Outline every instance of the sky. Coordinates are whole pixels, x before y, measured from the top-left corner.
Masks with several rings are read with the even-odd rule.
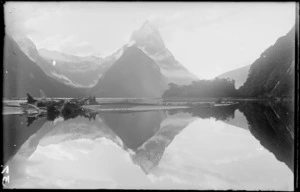
[[[89,55],[106,56],[118,49],[128,42],[133,31],[138,30],[146,20],[151,21],[158,29],[167,47],[179,62],[201,79],[211,79],[222,73],[251,64],[257,59],[264,50],[275,43],[278,38],[286,34],[295,24],[296,3],[292,2],[265,3],[261,2],[256,3],[252,2],[246,3],[238,2],[216,3],[190,2],[186,3],[182,2],[76,2],[6,2],[4,6],[5,27],[6,33],[16,38],[27,36],[34,42],[38,49],[43,48],[54,50],[69,54],[82,56]]]

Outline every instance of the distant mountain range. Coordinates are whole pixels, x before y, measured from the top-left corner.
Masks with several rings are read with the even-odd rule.
[[[39,54],[50,64],[62,75],[68,78],[74,84],[91,87],[95,85],[98,81],[98,80],[103,74],[109,66],[109,62],[105,62],[104,58],[99,58],[94,56],[90,56],[82,57],[64,54],[56,51],[52,51],[45,49],[40,49]]]
[[[40,67],[42,68],[45,73],[49,76],[62,82],[68,85],[79,87],[91,87],[95,85],[98,81],[98,80],[108,67],[111,62],[94,56],[81,57],[62,53],[45,49],[37,49],[33,42],[28,38],[20,38],[16,40],[22,51],[34,62]]]
[[[6,34],[6,43],[4,49],[4,64],[5,68],[4,73],[5,92],[4,97],[8,98],[15,97],[24,97],[26,93],[30,93],[34,96],[38,96],[40,88],[47,96],[64,97],[73,97],[93,95],[97,97],[111,97],[140,98],[161,97],[168,88],[169,83],[180,85],[186,85],[199,79],[188,71],[184,66],[180,64],[166,47],[157,29],[147,20],[138,30],[133,32],[129,42],[109,56],[102,58],[94,56],[81,57],[62,53],[45,49],[37,49],[33,42],[29,38],[16,39],[17,43]],[[260,58],[250,65],[221,74],[217,78],[227,78],[235,80],[235,86],[239,89],[239,93],[244,96],[256,97],[291,96],[294,88],[295,54],[295,29],[293,28],[286,36],[279,38],[275,44],[262,53]]]
[[[20,38],[14,39],[17,43],[19,47],[25,54],[28,58],[30,60],[33,62],[44,71],[44,73],[53,78],[67,85],[74,85],[70,79],[63,75],[53,66],[52,62],[47,62],[39,53],[36,47],[32,41],[28,38],[26,37],[22,37],[24,38]]]
[[[94,95],[98,97],[160,97],[170,82],[178,84],[187,84],[198,79],[178,62],[166,47],[158,31],[150,22],[146,21],[139,30],[135,31],[132,35],[129,42],[112,54],[104,58],[93,56],[81,57],[62,53],[55,51],[44,49],[37,49],[33,42],[28,38],[22,38],[16,39],[15,47],[20,49],[24,54],[21,56],[32,63],[32,67],[40,68],[46,74],[47,78],[65,85],[69,89],[76,87],[80,90],[84,90],[85,95]],[[7,92],[6,97],[13,95],[13,97],[25,97],[24,92],[31,93],[33,88],[24,87],[22,91],[17,92],[13,94]],[[58,92],[58,90],[51,90],[61,97],[66,97],[65,91]],[[12,57],[7,57],[6,65],[11,62]],[[27,82],[27,79],[23,79],[25,84],[34,84]],[[13,78],[18,79],[18,74]],[[10,53],[6,46],[7,53]],[[20,62],[14,65],[21,65]],[[79,94],[74,94],[73,97],[77,96]],[[31,94],[36,96],[35,92]],[[49,96],[54,94],[45,94]]]
[[[223,78],[228,79],[226,78],[233,79],[235,82],[235,88],[237,89],[243,85],[246,81],[248,76],[250,67],[252,65],[249,65],[236,69],[226,72],[216,77],[219,78]]]
[[[4,91],[3,98],[25,97],[27,92],[36,97],[40,96],[40,90],[42,90],[47,96],[52,97],[81,97],[85,95],[85,90],[70,86],[67,85],[47,75],[44,71],[23,52],[15,41],[10,37],[6,35],[4,41],[4,65],[3,69],[4,75]],[[30,49],[28,49],[31,57],[37,60],[40,64],[43,60],[34,54],[34,52]]]

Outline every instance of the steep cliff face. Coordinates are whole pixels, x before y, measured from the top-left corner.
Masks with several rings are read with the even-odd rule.
[[[294,84],[295,62],[295,26],[284,36],[279,38],[274,45],[270,47],[262,53],[260,57],[252,64],[250,68],[249,75],[245,83],[239,90],[241,94],[245,96],[258,97],[260,96],[265,97],[277,97],[294,96]]]
[[[14,39],[23,53],[34,63],[42,69],[44,73],[50,77],[59,81],[65,84],[72,84],[71,80],[66,77],[59,72],[52,63],[52,62],[53,61],[49,62],[41,56],[40,55],[35,45],[29,38],[25,37],[19,37],[15,39]]]
[[[42,90],[47,96],[52,97],[80,97],[84,96],[85,90],[69,86],[62,83],[57,80],[47,76],[39,66],[26,56],[26,55],[20,48],[16,42],[9,36],[5,36],[4,53],[4,92],[3,97],[7,98],[20,97],[25,97],[27,92],[33,96],[38,97],[40,96],[40,90]]]
[[[92,94],[101,97],[119,97],[123,98],[138,97],[160,97],[167,84],[157,64],[149,57],[145,53],[135,46],[125,47],[122,55],[106,72],[101,78],[96,86],[92,88]]]

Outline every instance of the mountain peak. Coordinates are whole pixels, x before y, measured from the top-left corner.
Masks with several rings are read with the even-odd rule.
[[[150,22],[152,21],[146,20],[142,25],[140,29],[148,30],[154,32],[158,32],[158,30],[153,23]]]
[[[138,30],[134,31],[132,35],[130,40],[136,43],[138,46],[145,47],[151,52],[159,50],[166,47],[165,46],[164,43],[158,30],[149,20],[146,20]]]

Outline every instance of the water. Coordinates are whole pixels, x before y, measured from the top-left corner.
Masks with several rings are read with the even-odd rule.
[[[37,118],[20,115],[4,115],[4,165],[9,167],[9,183],[5,184],[9,188],[110,188],[133,189],[226,189],[267,190],[293,190],[294,167],[294,139],[293,110],[285,105],[270,105],[263,103],[248,102],[235,106],[231,106],[208,109],[192,109],[161,111],[137,112],[104,112],[84,117],[79,116],[65,120],[61,117],[49,122],[46,117]]]

